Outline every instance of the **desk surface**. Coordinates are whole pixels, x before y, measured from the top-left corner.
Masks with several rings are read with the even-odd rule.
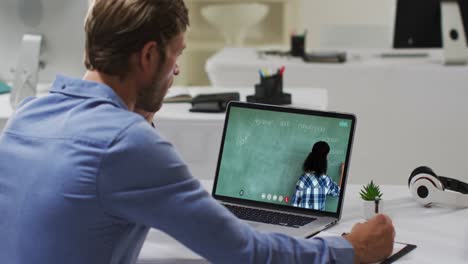
[[[284,89],[284,92],[292,94],[292,107],[298,107],[321,110],[326,110],[328,103],[328,95],[327,90],[307,87],[294,87],[296,88]],[[225,113],[194,113],[188,112],[192,105],[189,103],[165,103],[159,112],[155,116],[156,120],[161,119],[179,119],[202,120],[224,120]],[[244,87],[234,87],[221,89],[213,87],[174,87],[170,89],[185,89],[193,96],[201,94],[235,92],[239,92],[241,101],[246,101],[246,96],[254,93],[254,88],[246,86]]]
[[[452,264],[465,263],[468,258],[468,225],[464,219],[468,219],[468,209],[458,209],[439,207],[425,208],[416,203],[410,196],[407,186],[391,185],[384,185],[380,187],[384,194],[384,212],[392,218],[396,231],[396,241],[415,244],[419,247],[401,259],[398,263],[448,263]],[[206,263],[200,257],[173,239],[158,231],[152,229],[142,249],[138,263]],[[342,220],[338,224],[324,233],[324,235],[332,233],[340,234],[351,229],[354,223],[364,221],[361,215],[360,199],[358,194],[361,186],[351,184],[347,188]],[[212,181],[202,179],[202,185],[211,192]]]
[[[301,88],[285,89],[285,92],[292,93],[293,106],[298,107],[302,107],[320,110],[326,110],[328,102],[327,90],[307,87]],[[192,106],[188,103],[165,103],[161,110],[157,113],[156,118],[171,119],[187,119],[224,120],[224,113],[215,114],[209,113],[191,113],[188,111]],[[226,92],[239,92],[241,96],[241,100],[245,100],[246,96],[254,93],[254,88],[242,87],[238,87],[226,89],[220,89],[212,87],[174,87],[170,89],[184,89],[193,95]],[[0,119],[8,119],[13,112],[9,102],[10,94],[2,94],[0,97]],[[42,89],[38,95],[39,97],[48,94],[41,85]]]
[[[10,93],[6,93],[8,94],[4,94],[0,95],[0,131],[2,128],[2,121],[5,122],[13,112],[13,111],[10,105]],[[51,84],[47,83],[41,83],[37,85],[38,92],[38,96],[43,96],[48,93],[47,92],[49,89]],[[13,85],[10,83],[8,83],[9,86]]]
[[[247,67],[262,64],[266,67],[279,67],[286,65],[294,68],[299,67],[321,67],[325,68],[341,66],[352,67],[395,67],[416,68],[421,69],[421,67],[425,68],[454,69],[467,70],[468,66],[451,66],[447,67],[443,64],[442,57],[442,50],[438,49],[422,50],[416,51],[419,53],[427,53],[426,57],[406,57],[402,56],[396,57],[382,57],[385,52],[377,50],[373,50],[347,51],[347,61],[344,63],[307,63],[298,57],[273,55],[266,55],[259,50],[254,48],[225,48],[207,60],[206,69],[208,73],[218,67],[228,66],[229,67],[234,64],[240,67],[245,66]],[[400,53],[411,53],[407,50]],[[396,53],[397,51],[386,52],[389,53]]]
[[[13,112],[12,107],[11,109],[9,98],[10,100],[10,94],[8,93],[9,94],[4,94],[0,95],[0,119],[5,119],[5,120],[9,118]]]
[[[405,73],[405,81],[420,77],[433,78],[436,71],[438,76],[445,73],[452,77],[461,74],[465,74],[468,70],[468,65],[447,66],[442,63],[441,52],[437,50],[428,50],[428,57],[399,58],[382,58],[377,51],[365,51],[348,53],[346,63],[308,63],[297,57],[270,55],[261,55],[257,49],[251,48],[225,48],[208,59],[205,68],[212,85],[218,87],[252,87],[258,80],[258,70],[266,68],[275,70],[283,66],[287,67],[284,74],[284,87],[301,87],[308,85],[329,89],[327,84],[342,80],[347,84],[349,75],[354,75],[363,81],[377,77],[382,77],[382,70],[384,75],[392,76],[401,72]]]

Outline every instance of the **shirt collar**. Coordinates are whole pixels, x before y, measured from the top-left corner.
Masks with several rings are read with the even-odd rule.
[[[314,172],[305,172],[305,175],[310,177],[314,177],[315,176],[320,177],[320,175],[318,175]]]
[[[63,94],[88,98],[99,98],[108,100],[112,102],[121,108],[128,109],[127,105],[123,101],[115,92],[112,88],[104,84],[85,80],[67,77],[61,75],[57,75],[55,81],[54,81],[50,90],[50,93],[59,93]]]
[[[315,187],[316,186],[319,184],[319,179],[323,177],[324,177],[324,175],[316,176],[317,175],[313,172],[306,172],[305,175],[306,176],[310,178],[312,185],[313,186]]]

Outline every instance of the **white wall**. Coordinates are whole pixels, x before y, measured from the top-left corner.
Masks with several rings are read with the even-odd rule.
[[[351,181],[355,183],[365,183],[370,177],[387,184],[405,184],[410,173],[417,165],[430,165],[436,173],[468,182],[468,177],[463,167],[468,142],[465,138],[468,128],[462,120],[467,111],[464,99],[467,95],[464,88],[466,82],[460,68],[454,67],[419,66],[409,70],[406,80],[394,77],[400,73],[405,76],[395,63],[395,69],[383,74],[377,65],[366,74],[361,73],[351,77],[353,70],[333,71],[340,78],[332,78],[318,71],[314,73],[314,84],[329,90],[329,109],[352,112],[358,114],[357,137],[354,148]],[[320,32],[327,25],[340,25],[339,30],[335,28],[335,33],[340,33],[345,47],[356,47],[359,43],[364,48],[370,39],[350,38],[360,27],[363,31],[378,33],[372,30],[388,28],[389,37],[385,43],[381,42],[382,48],[390,48],[392,39],[396,0],[301,0],[299,26],[308,29],[308,49],[327,48],[323,43]],[[391,128],[386,128],[379,113],[386,118],[391,118]],[[420,74],[431,67],[435,67],[434,71],[426,75]],[[460,74],[449,77],[452,72],[460,71]],[[384,140],[379,140],[378,135],[383,135]],[[393,175],[387,179],[382,175]]]
[[[44,82],[51,83],[55,78],[56,74],[61,74],[79,77],[83,75],[85,68],[83,64],[84,37],[83,22],[88,7],[87,0],[65,0],[29,1],[7,0],[0,0],[0,79],[7,81],[12,81],[19,57],[22,40],[24,34],[36,34],[42,36],[40,60],[44,67],[39,70],[39,82]]]
[[[347,31],[353,36],[359,30],[364,33],[366,32],[372,34],[379,30],[386,30],[390,38],[390,42],[393,29],[394,17],[396,2],[395,0],[307,0],[301,0],[299,11],[299,23],[298,28],[303,29],[308,28],[307,45],[307,49],[320,48],[327,48],[325,47],[320,47],[321,35],[320,37],[321,29],[330,25],[338,25],[340,32]],[[364,47],[366,39],[358,38],[348,38],[348,47],[355,43],[359,44],[360,40]],[[348,34],[342,34],[345,39]]]

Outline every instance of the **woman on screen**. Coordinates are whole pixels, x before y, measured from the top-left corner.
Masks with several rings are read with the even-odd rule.
[[[308,155],[303,164],[303,173],[299,178],[296,184],[295,191],[292,201],[292,206],[318,210],[325,210],[326,197],[329,195],[334,197],[338,196],[340,192],[340,188],[327,174],[327,157],[330,150],[329,144],[323,141],[319,141],[314,144],[312,150]]]

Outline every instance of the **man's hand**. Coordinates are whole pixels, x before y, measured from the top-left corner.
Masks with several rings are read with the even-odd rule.
[[[356,224],[352,229],[351,233],[344,235],[344,238],[348,240],[353,246],[355,251],[355,263],[370,263],[380,261],[387,257],[392,253],[395,234],[395,231],[391,220],[387,215],[379,214],[366,222]]]
[[[134,112],[139,114],[143,116],[151,125],[153,124],[153,120],[155,113],[156,112],[148,112],[144,110],[139,108],[135,108],[134,111]]]

